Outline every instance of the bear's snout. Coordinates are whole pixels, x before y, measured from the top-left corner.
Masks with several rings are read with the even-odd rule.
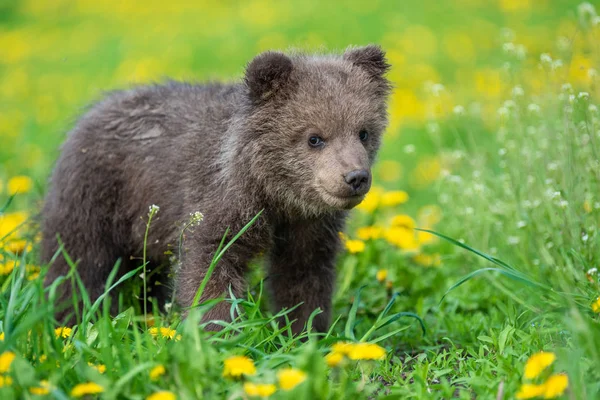
[[[352,190],[352,195],[363,195],[367,193],[370,187],[370,171],[363,169],[359,169],[351,171],[344,175],[344,180],[349,186]]]

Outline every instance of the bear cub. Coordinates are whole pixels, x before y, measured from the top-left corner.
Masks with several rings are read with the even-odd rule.
[[[152,221],[147,242],[147,257],[152,265],[169,265],[169,250],[178,257],[173,286],[175,302],[189,308],[227,228],[230,239],[260,211],[259,219],[231,246],[218,263],[202,295],[201,301],[222,297],[231,291],[237,296],[244,296],[246,263],[263,253],[268,267],[267,285],[276,310],[298,306],[289,315],[294,333],[301,332],[314,309],[321,308],[312,325],[319,332],[328,330],[335,275],[335,258],[340,246],[339,235],[349,210],[361,202],[371,186],[371,169],[387,122],[387,101],[391,85],[384,75],[389,68],[384,52],[376,45],[347,49],[342,55],[285,54],[271,51],[257,55],[248,65],[242,82],[197,84],[171,82],[112,93],[95,105],[77,122],[65,141],[53,173],[42,213],[42,262],[49,263],[59,248],[59,238],[70,257],[78,262],[77,269],[93,302],[103,293],[106,281],[116,261],[121,258],[120,275],[140,265],[149,207],[156,204],[161,208]],[[46,278],[46,285],[69,272],[69,267],[61,254],[53,260]],[[205,321],[230,320],[230,304],[221,301],[204,316]],[[201,224],[187,231],[179,253],[181,228],[197,210],[205,216]],[[71,284],[63,283],[59,289],[63,304],[71,299]],[[71,310],[64,310],[61,318],[72,315]]]

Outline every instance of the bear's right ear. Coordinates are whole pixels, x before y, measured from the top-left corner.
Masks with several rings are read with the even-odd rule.
[[[252,101],[256,103],[262,103],[285,91],[290,86],[290,79],[293,68],[292,60],[282,53],[278,52],[268,51],[257,56],[250,62],[246,70],[245,78],[245,82],[249,90],[249,94]]]

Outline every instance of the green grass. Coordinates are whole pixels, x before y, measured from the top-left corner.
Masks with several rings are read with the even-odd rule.
[[[289,366],[306,372],[306,380],[289,392],[278,387],[271,398],[315,399],[376,398],[514,398],[522,386],[527,358],[540,351],[556,353],[556,361],[533,382],[542,383],[552,373],[566,373],[570,382],[562,398],[593,399],[600,397],[600,323],[592,306],[599,294],[600,200],[600,121],[598,106],[599,27],[593,7],[569,1],[464,1],[421,2],[418,7],[389,1],[340,4],[312,2],[223,2],[218,6],[177,4],[169,7],[153,0],[137,6],[90,2],[5,2],[0,5],[0,186],[0,328],[0,354],[10,351],[16,355],[6,372],[0,356],[0,398],[37,398],[30,390],[48,380],[51,398],[69,398],[75,385],[92,381],[104,388],[101,397],[143,399],[165,389],[181,398],[245,398],[244,382],[278,384],[277,372]],[[239,78],[247,61],[266,48],[337,49],[371,42],[382,43],[393,66],[389,76],[396,87],[390,103],[391,124],[375,170],[377,189],[369,200],[375,206],[354,211],[346,236],[358,240],[362,226],[375,226],[384,236],[365,240],[364,250],[340,255],[331,331],[325,335],[310,333],[291,338],[288,327],[276,323],[287,311],[274,315],[268,308],[259,259],[253,269],[247,297],[228,300],[241,316],[218,333],[204,332],[199,321],[212,303],[201,305],[183,321],[177,312],[151,315],[126,296],[144,297],[143,266],[106,286],[125,286],[92,303],[83,290],[76,290],[83,305],[68,337],[56,337],[53,317],[57,284],[43,288],[44,265],[38,278],[37,216],[48,176],[64,136],[85,105],[100,97],[103,91],[171,77],[194,80]],[[327,366],[326,357],[338,341],[364,341],[381,345],[387,353],[383,360],[345,361],[337,367]],[[257,374],[242,380],[223,377],[224,360],[237,354],[253,358]],[[18,174],[34,180],[28,193],[10,195],[9,181]],[[436,237],[390,225],[397,215],[411,216],[417,228],[438,233]],[[406,190],[410,200],[387,206],[381,196],[396,190]],[[82,288],[74,264],[63,283]],[[164,365],[166,373],[153,381],[148,374],[156,365]],[[172,338],[150,333],[150,326],[167,328]],[[110,316],[110,302],[120,304],[121,314]],[[18,228],[22,212],[31,217],[25,227]],[[102,373],[88,364],[106,366]],[[10,243],[25,251],[10,251]]]

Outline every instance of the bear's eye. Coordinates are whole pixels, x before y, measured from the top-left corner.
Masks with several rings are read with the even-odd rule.
[[[367,131],[365,130],[361,130],[359,133],[359,137],[362,142],[364,142],[368,140],[368,136],[369,136]]]
[[[318,147],[322,145],[324,143],[322,138],[318,136],[314,135],[316,136],[311,136],[308,141],[310,146],[313,147]]]

